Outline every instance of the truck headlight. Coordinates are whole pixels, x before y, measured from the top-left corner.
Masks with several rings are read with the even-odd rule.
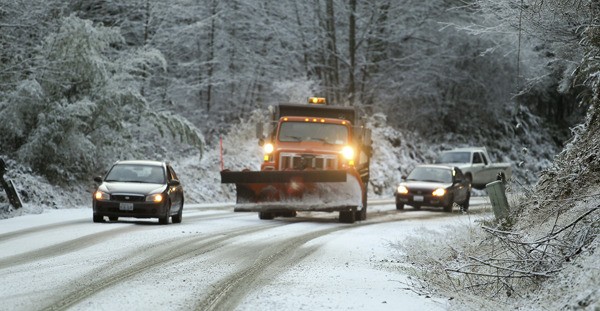
[[[264,144],[263,149],[265,154],[270,154],[274,151],[274,147],[273,144],[269,143],[265,143],[267,144]]]
[[[349,146],[346,146],[342,148],[341,153],[345,159],[349,160],[353,160],[354,158],[354,150],[353,148]]]
[[[441,197],[445,195],[446,191],[446,190],[442,188],[439,188],[435,190],[432,193],[433,196]]]

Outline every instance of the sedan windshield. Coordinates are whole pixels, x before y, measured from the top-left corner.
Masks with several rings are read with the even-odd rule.
[[[163,167],[158,166],[123,164],[117,164],[112,167],[105,179],[105,181],[112,182],[130,182],[149,183],[164,184],[166,179]]]
[[[407,180],[424,181],[436,182],[445,183],[452,183],[452,174],[450,169],[441,168],[421,167],[417,167],[408,175]]]
[[[337,124],[318,123],[298,122],[285,122],[281,124],[279,135],[279,141],[284,142],[318,141],[330,144],[343,145],[348,144],[348,131],[345,125]]]
[[[435,163],[470,163],[471,161],[470,157],[471,153],[469,152],[444,152],[436,159]]]

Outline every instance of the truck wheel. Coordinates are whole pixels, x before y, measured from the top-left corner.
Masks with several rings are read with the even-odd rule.
[[[366,220],[367,218],[367,201],[366,196],[363,196],[363,206],[361,210],[360,211],[356,211],[355,216],[355,220],[362,221]]]
[[[104,217],[101,215],[93,215],[93,222],[96,223],[104,222]]]
[[[340,211],[339,214],[339,221],[342,223],[354,223],[355,221],[355,212],[353,211]]]
[[[293,211],[289,211],[281,212],[280,215],[282,217],[291,218],[296,217],[297,213],[298,212],[291,210]]]
[[[402,203],[398,203],[397,201],[396,205],[396,209],[399,210],[404,210],[404,204]]]
[[[120,217],[114,216],[109,216],[109,220],[112,221],[118,221],[118,218]]]
[[[274,214],[270,212],[259,212],[259,219],[264,220],[270,220],[274,219]]]
[[[367,211],[366,207],[363,207],[360,211],[356,211],[355,214],[355,220],[359,221],[363,221],[366,220],[367,216]]]

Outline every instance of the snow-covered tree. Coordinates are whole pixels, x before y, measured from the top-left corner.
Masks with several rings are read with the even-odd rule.
[[[117,159],[143,155],[138,150],[135,134],[138,127],[159,133],[154,127],[165,127],[187,142],[199,146],[203,145],[202,138],[197,129],[181,117],[150,109],[140,92],[142,79],[150,68],[164,68],[165,63],[160,52],[150,49],[126,50],[120,51],[112,47],[122,45],[123,39],[118,29],[92,25],[91,21],[82,20],[74,16],[62,18],[59,31],[48,36],[38,50],[34,73],[0,105],[0,117],[3,135],[0,139],[14,151],[20,159],[28,163],[35,169],[55,181],[63,181],[83,177]]]

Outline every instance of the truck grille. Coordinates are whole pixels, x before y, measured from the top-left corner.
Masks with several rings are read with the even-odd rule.
[[[292,169],[303,169],[308,168],[326,170],[337,169],[338,165],[338,159],[336,155],[325,155],[303,154],[281,153],[279,159],[279,170]]]

